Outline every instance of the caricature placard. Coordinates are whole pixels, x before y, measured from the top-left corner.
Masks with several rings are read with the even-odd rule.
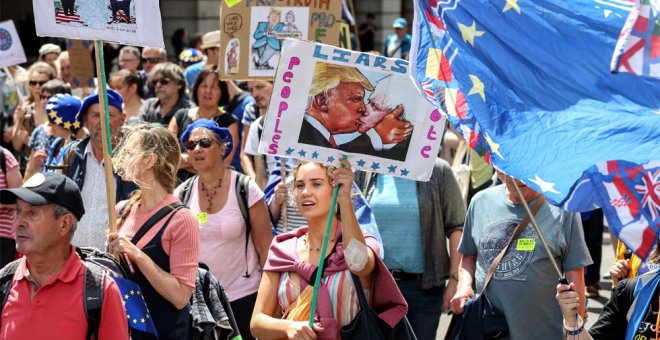
[[[318,0],[312,1],[290,0],[246,0],[230,6],[227,2],[222,2],[220,14],[221,20],[221,50],[225,53],[220,55],[220,70],[222,79],[272,79],[275,75],[275,70],[278,64],[281,53],[283,39],[289,38],[316,41],[334,45],[338,45],[341,20],[341,0]]]
[[[425,181],[429,179],[439,148],[445,124],[443,116],[428,103],[416,88],[408,74],[409,65],[407,61],[347,50],[323,44],[285,39],[259,147],[261,153],[301,159],[338,165],[341,157],[346,155],[352,166],[358,169]]]
[[[18,35],[13,21],[9,20],[7,21],[0,22],[0,67],[7,67],[23,63],[27,61],[20,39]]]
[[[33,0],[37,34],[41,36],[51,36],[85,40],[101,40],[125,44],[153,47],[164,47],[160,12],[157,0]]]

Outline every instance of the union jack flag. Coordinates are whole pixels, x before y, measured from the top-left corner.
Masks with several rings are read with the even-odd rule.
[[[660,78],[660,0],[637,0],[634,8],[629,14],[618,40],[610,69],[614,72],[626,72],[638,75],[648,76]]]

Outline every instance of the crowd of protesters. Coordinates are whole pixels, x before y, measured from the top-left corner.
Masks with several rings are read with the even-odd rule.
[[[73,85],[69,56],[56,45],[47,43],[39,51],[39,60],[26,69],[16,66],[7,68],[0,79],[2,141],[0,183],[0,266],[19,262],[8,299],[2,302],[0,338],[31,338],[43,336],[46,326],[62,327],[62,338],[80,339],[89,334],[83,313],[75,313],[61,325],[53,320],[32,328],[30,323],[57,309],[52,305],[29,316],[31,301],[64,301],[67,291],[53,277],[71,281],[72,296],[82,294],[82,265],[72,245],[125,255],[122,265],[131,269],[128,278],[139,284],[161,339],[182,339],[190,337],[189,301],[195,289],[198,263],[203,262],[223,286],[243,339],[338,339],[340,329],[352,322],[360,310],[356,282],[360,282],[377,312],[392,326],[406,316],[418,339],[435,339],[442,311],[462,314],[465,304],[482,287],[490,265],[525,214],[521,201],[540,205],[536,219],[570,284],[555,287],[550,255],[545,253],[530,226],[520,236],[535,241],[536,248],[512,248],[495,272],[487,293],[494,306],[506,315],[509,338],[558,338],[567,333],[584,337],[585,297],[597,297],[598,265],[585,275],[584,268],[592,263],[582,226],[589,218],[602,223],[602,213],[586,217],[568,213],[541,201],[540,195],[520,182],[522,198],[513,191],[513,178],[487,169],[482,179],[471,182],[469,199],[464,198],[447,159],[437,157],[430,182],[417,182],[396,177],[351,171],[348,161],[340,168],[309,162],[291,162],[257,152],[265,115],[269,105],[274,83],[263,80],[239,82],[221,80],[218,71],[220,31],[213,31],[194,38],[188,49],[176,38],[178,62],[169,62],[165,49],[122,47],[117,54],[118,69],[108,75],[107,98],[113,164],[105,164],[99,100],[96,89]],[[634,308],[632,292],[639,280],[626,258],[614,264],[611,276],[619,282],[604,314],[590,333],[595,338],[620,338],[626,332],[626,313]],[[120,339],[129,337],[117,287],[109,278],[104,287],[104,308],[96,336],[101,339]],[[411,41],[406,19],[396,19],[381,54],[391,57],[408,59]],[[324,300],[313,328],[307,322],[314,268],[325,261],[327,267],[322,279]],[[118,232],[108,234],[108,197],[105,184],[105,166],[113,167]],[[330,214],[332,188],[341,184],[325,259],[320,258],[323,230]],[[378,29],[370,15],[359,29],[360,44],[371,52]],[[657,317],[657,303],[630,332],[651,337],[651,326],[641,329]],[[150,339],[150,334],[131,329],[132,339]],[[442,146],[451,159],[451,141]],[[602,235],[602,224],[594,230]]]

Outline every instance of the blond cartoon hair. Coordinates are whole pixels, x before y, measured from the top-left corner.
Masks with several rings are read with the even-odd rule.
[[[314,74],[308,95],[308,106],[310,106],[313,101],[315,96],[321,94],[327,94],[328,91],[338,86],[340,82],[355,82],[360,83],[365,90],[371,91],[375,90],[373,86],[369,81],[357,68],[332,64],[317,62],[314,70]]]

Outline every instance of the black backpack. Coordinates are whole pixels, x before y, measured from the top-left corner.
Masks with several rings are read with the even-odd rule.
[[[126,274],[113,256],[108,253],[97,250],[99,249],[88,247],[76,247],[75,250],[82,260],[85,265],[84,281],[83,288],[83,303],[88,324],[87,339],[98,339],[98,331],[100,326],[103,301],[104,285],[104,275],[107,271],[111,276],[125,278]],[[0,270],[0,312],[6,303],[12,284],[14,275],[22,259],[18,259],[10,263]]]
[[[251,227],[248,204],[248,187],[250,179],[248,176],[237,172],[236,185],[235,190],[239,208],[246,223],[245,253],[246,265],[246,271],[244,277],[249,278],[250,277],[248,265],[247,255],[250,233],[251,235]],[[180,201],[187,205],[190,199],[191,191],[194,180],[199,176],[197,175],[192,176],[182,183],[182,187],[179,193],[179,197]]]

